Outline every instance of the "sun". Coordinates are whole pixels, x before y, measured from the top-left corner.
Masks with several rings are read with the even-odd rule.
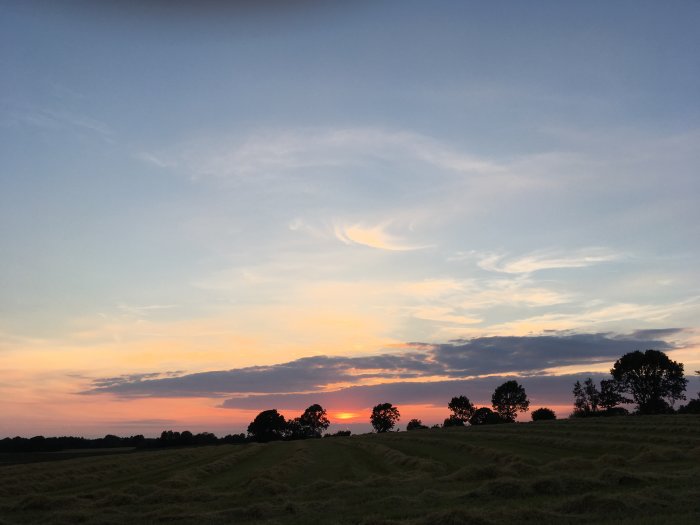
[[[335,419],[344,420],[348,420],[353,419],[357,417],[357,413],[347,412],[339,412],[335,414]]]

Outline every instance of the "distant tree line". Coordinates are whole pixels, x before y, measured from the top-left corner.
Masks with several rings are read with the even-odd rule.
[[[616,361],[610,372],[612,377],[596,383],[590,378],[573,384],[574,410],[571,417],[620,416],[630,414],[623,404],[636,404],[635,414],[700,414],[700,395],[675,411],[674,404],[679,400],[684,400],[688,381],[684,376],[683,365],[671,360],[665,353],[655,350],[645,350],[626,354]],[[142,435],[120,437],[109,434],[102,438],[58,437],[7,438],[0,440],[0,452],[50,452],[71,449],[97,449],[127,447],[140,449],[305,439],[351,435],[349,430],[326,433],[330,423],[325,409],[320,404],[313,404],[298,417],[287,420],[275,409],[261,411],[249,425],[246,434],[230,434],[220,438],[209,432],[194,434],[189,431],[163,431],[159,438],[147,438]],[[530,402],[523,386],[513,379],[495,388],[491,400],[491,407],[476,407],[466,395],[454,396],[447,405],[450,414],[441,425],[434,425],[430,428],[463,427],[469,425],[514,423],[518,413],[529,412]],[[383,433],[392,431],[400,419],[400,410],[389,402],[375,405],[370,415],[370,422],[375,432]],[[555,420],[557,415],[549,408],[541,407],[530,413],[533,421]],[[411,419],[405,427],[409,431],[428,429],[420,419]]]
[[[190,446],[220,444],[243,443],[247,442],[246,434],[231,434],[220,438],[209,432],[194,434],[189,431],[180,432],[170,430],[162,432],[159,438],[147,438],[142,435],[136,435],[128,437],[121,437],[109,434],[102,438],[90,438],[66,436],[58,437],[51,437],[37,436],[29,438],[17,437],[0,439],[0,453],[15,452],[54,452],[66,450],[94,450],[125,447],[141,449],[157,448],[179,446]]]

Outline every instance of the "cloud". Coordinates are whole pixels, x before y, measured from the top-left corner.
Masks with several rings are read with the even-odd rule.
[[[410,343],[405,352],[361,357],[342,357],[320,356],[306,357],[285,363],[182,375],[175,377],[160,377],[156,374],[140,374],[95,380],[86,394],[111,393],[126,397],[220,397],[232,394],[248,395],[269,394],[315,393],[353,385],[364,386],[370,383],[407,380],[429,383],[437,379],[460,378],[499,374],[540,374],[551,368],[577,364],[584,366],[611,361],[628,352],[642,348],[673,349],[673,345],[663,340],[650,338],[651,334],[643,334],[642,338],[615,334],[597,333],[593,334],[558,334],[522,337],[483,337],[466,340],[457,340],[442,344]],[[664,335],[675,333],[672,329],[665,329]]]
[[[531,273],[543,270],[567,268],[581,268],[605,262],[619,260],[621,256],[604,248],[592,247],[569,252],[551,250],[534,252],[517,258],[506,259],[504,255],[494,254],[489,254],[482,257],[478,264],[482,268],[489,271],[512,274],[521,274]]]
[[[492,176],[504,172],[504,167],[490,160],[467,154],[427,136],[412,132],[356,127],[352,128],[307,128],[261,131],[245,138],[205,139],[179,145],[175,149],[162,152],[145,152],[140,155],[143,160],[162,166],[182,166],[192,178],[199,179],[212,177],[245,180],[260,180],[302,170],[308,175],[309,170],[321,170],[320,176],[328,179],[330,170],[343,167],[364,171],[370,165],[376,166],[388,161],[407,167],[416,164],[438,168],[440,172],[449,172],[474,175],[479,174]],[[423,175],[424,179],[434,179],[438,172],[432,170],[430,178]],[[405,173],[402,183],[408,183]]]
[[[429,246],[419,246],[406,243],[401,239],[387,232],[390,222],[369,227],[361,224],[347,225],[349,226],[335,225],[334,232],[336,238],[346,244],[362,245],[374,248],[392,251],[407,251],[424,249]]]
[[[106,124],[93,118],[83,115],[64,110],[59,110],[36,108],[23,108],[10,113],[9,124],[18,124],[47,130],[62,131],[70,130],[69,131],[94,134],[100,137],[107,142],[113,143],[113,130]]]

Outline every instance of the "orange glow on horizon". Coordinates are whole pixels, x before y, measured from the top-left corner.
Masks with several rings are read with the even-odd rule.
[[[343,420],[347,420],[356,419],[358,416],[358,414],[353,412],[337,412],[333,417],[333,419]]]

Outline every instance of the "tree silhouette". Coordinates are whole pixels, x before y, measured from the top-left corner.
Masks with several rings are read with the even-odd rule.
[[[591,414],[597,412],[600,399],[600,393],[597,388],[594,381],[589,377],[584,381],[583,386],[578,380],[574,385],[573,391],[574,397],[574,411],[577,415],[586,416]]]
[[[330,422],[326,414],[326,410],[322,408],[320,404],[313,404],[305,410],[298,420],[301,427],[303,435],[306,437],[321,437],[322,433],[329,427]]]
[[[497,388],[492,397],[492,405],[496,413],[504,420],[508,422],[514,422],[518,411],[523,412],[528,411],[530,402],[523,387],[513,380],[509,380]]]
[[[247,431],[252,439],[259,442],[265,442],[282,439],[286,434],[288,426],[284,418],[277,410],[274,409],[261,412],[256,417],[249,425]]]
[[[448,403],[448,408],[453,414],[448,418],[451,423],[450,426],[458,426],[460,421],[462,425],[467,424],[469,420],[473,415],[475,411],[475,407],[466,396],[462,395],[451,398],[453,399]]]
[[[600,407],[607,412],[611,411],[619,405],[629,401],[629,400],[620,393],[619,385],[615,380],[611,379],[609,380],[603,380],[600,382],[599,403]]]
[[[552,420],[556,420],[556,415],[552,409],[546,408],[541,408],[534,410],[531,414],[532,421]]]
[[[424,429],[427,429],[428,427],[424,425],[420,419],[411,419],[407,425],[406,430],[408,431]]]
[[[470,417],[469,423],[474,426],[478,425],[491,424],[501,423],[505,422],[499,415],[487,407],[481,407],[476,410],[471,418]]]
[[[373,408],[370,418],[370,422],[377,433],[381,433],[386,432],[392,429],[400,418],[399,410],[390,403],[382,403]]]
[[[616,361],[611,372],[620,392],[629,394],[637,405],[638,412],[644,414],[651,414],[668,412],[677,399],[686,399],[684,394],[688,381],[684,376],[682,364],[671,360],[665,353],[657,350],[650,349],[643,352],[637,351],[626,354]]]

